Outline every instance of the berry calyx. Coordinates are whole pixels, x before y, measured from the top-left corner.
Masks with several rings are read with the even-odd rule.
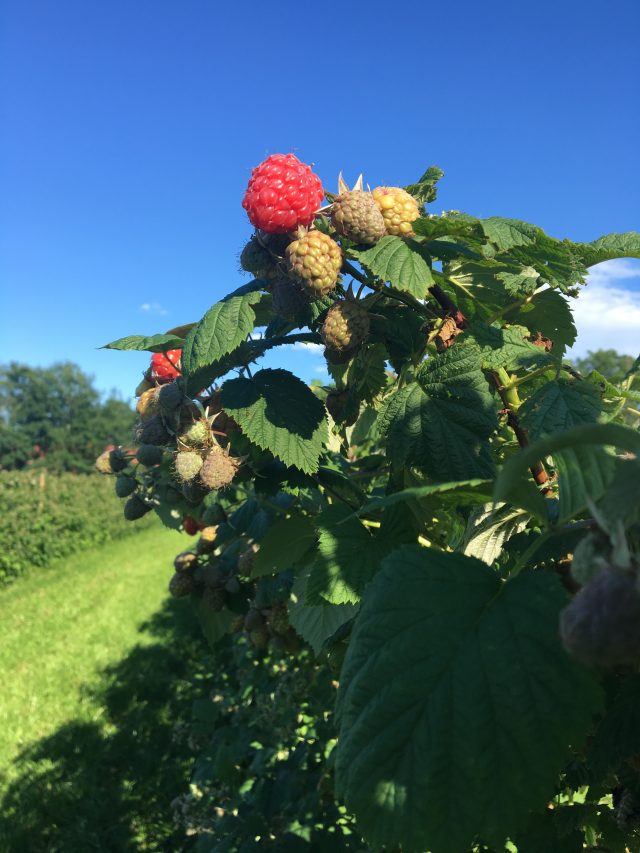
[[[387,234],[402,237],[407,237],[415,235],[411,224],[421,215],[418,204],[410,194],[400,187],[377,187],[372,192],[373,198],[381,212],[383,217]]]
[[[308,165],[304,164],[293,154],[274,154],[254,168],[242,203],[252,224],[257,228],[272,234],[283,234],[294,230],[299,226],[307,226],[311,224],[324,196],[324,192],[321,182]]]
[[[320,231],[314,230],[302,234],[287,247],[286,253],[289,271],[293,279],[299,283],[312,298],[318,298],[327,294],[335,289],[342,263],[342,252],[340,246],[329,236]]]
[[[163,383],[171,381],[181,375],[181,361],[182,349],[169,350],[165,353],[153,353],[151,361],[151,378],[157,382]]]

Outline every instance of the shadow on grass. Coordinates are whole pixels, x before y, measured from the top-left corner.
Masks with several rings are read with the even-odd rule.
[[[189,718],[194,695],[191,680],[204,648],[202,635],[189,602],[172,600],[139,630],[155,641],[146,646],[136,646],[126,658],[104,670],[100,688],[90,690],[96,704],[104,708],[100,721],[71,723],[24,751],[15,762],[21,776],[6,790],[0,813],[0,852],[9,853],[71,853],[180,850],[182,835],[177,836],[172,822],[171,801],[187,789],[191,759],[187,744],[176,735],[176,722]]]

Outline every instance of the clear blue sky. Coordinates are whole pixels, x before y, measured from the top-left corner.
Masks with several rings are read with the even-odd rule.
[[[331,190],[341,169],[349,180],[363,170],[370,185],[410,183],[431,163],[446,170],[435,210],[455,208],[479,215],[501,214],[531,220],[556,236],[588,240],[605,232],[640,228],[639,110],[640,64],[638,57],[640,6],[636,0],[621,2],[353,3],[339,5],[292,2],[220,4],[209,0],[41,0],[15,0],[2,5],[0,27],[0,298],[3,357],[43,365],[68,357],[93,373],[100,388],[116,387],[130,395],[148,357],[96,350],[102,344],[126,334],[160,331],[196,319],[222,295],[242,283],[236,258],[251,229],[240,204],[251,167],[270,153],[293,151],[315,168]],[[631,264],[613,283],[640,313],[638,267]],[[297,361],[316,357],[297,350]]]

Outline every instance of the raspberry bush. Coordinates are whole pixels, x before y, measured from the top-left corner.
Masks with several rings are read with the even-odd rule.
[[[347,188],[323,199],[320,180],[292,155],[275,155],[255,169],[243,203],[255,227],[240,262],[257,277],[212,306],[199,322],[148,338],[133,336],[107,345],[114,349],[151,351],[152,364],[139,387],[138,449],[118,455],[116,487],[130,519],[154,510],[165,524],[197,537],[166,572],[172,594],[191,597],[207,638],[218,650],[217,681],[195,724],[204,750],[181,813],[200,850],[391,850],[460,853],[473,850],[561,851],[637,849],[640,823],[640,597],[638,576],[640,544],[640,358],[619,383],[576,371],[564,358],[576,335],[571,308],[592,265],[617,257],[640,257],[639,233],[610,234],[588,244],[556,239],[524,221],[431,210],[441,172],[433,166],[411,187]],[[297,343],[323,344],[331,384],[310,387],[290,370],[260,367],[265,352]],[[178,352],[182,358],[159,370],[159,354]]]

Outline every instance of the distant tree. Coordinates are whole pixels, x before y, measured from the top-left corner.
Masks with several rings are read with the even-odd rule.
[[[635,360],[632,356],[618,353],[615,349],[601,349],[594,351],[589,350],[585,358],[575,359],[575,366],[582,374],[587,374],[594,370],[601,374],[610,381],[614,383],[619,382],[623,378],[633,365]]]
[[[92,470],[95,458],[107,444],[129,444],[135,418],[133,410],[126,402],[112,395],[103,401],[91,378],[72,362],[56,363],[49,368],[36,368],[16,363],[0,366],[0,467],[10,469],[23,467],[28,464],[45,464],[50,469],[84,472]]]

